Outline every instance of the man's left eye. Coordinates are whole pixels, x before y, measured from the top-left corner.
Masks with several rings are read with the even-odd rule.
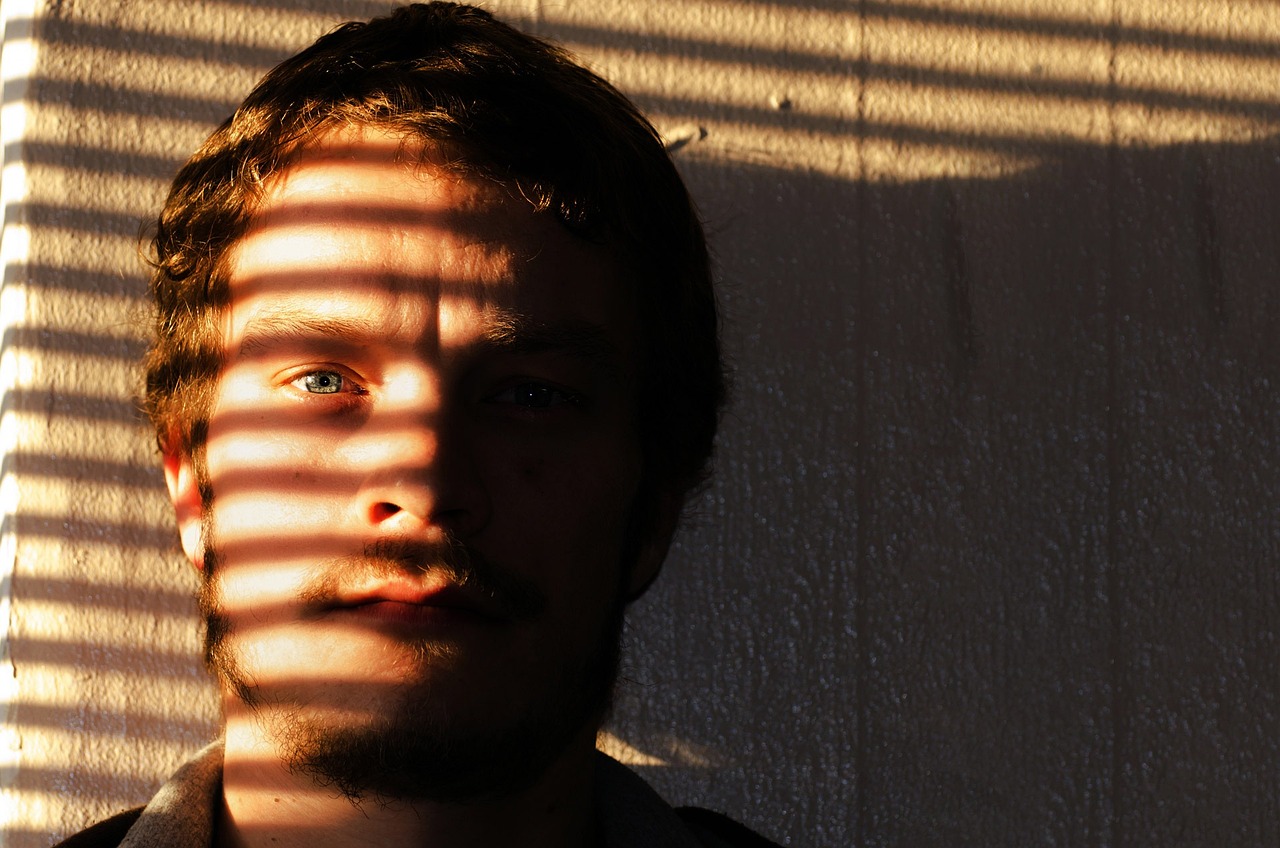
[[[320,394],[332,394],[342,392],[346,386],[347,381],[340,372],[329,370],[318,370],[306,374],[292,381],[293,385],[309,393]]]
[[[510,404],[528,409],[545,409],[557,406],[579,404],[580,397],[567,391],[543,383],[529,382],[515,385],[493,395],[488,398],[488,402]]]

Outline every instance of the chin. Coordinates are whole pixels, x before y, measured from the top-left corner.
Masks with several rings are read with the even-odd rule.
[[[228,695],[250,708],[286,767],[354,801],[427,801],[460,804],[484,802],[512,795],[536,783],[580,739],[591,741],[610,707],[620,651],[622,607],[619,603],[600,634],[576,660],[562,653],[555,665],[538,673],[503,673],[503,669],[459,669],[464,657],[429,646],[417,648],[398,682],[285,690],[264,686],[243,668],[234,633],[214,614],[208,617],[207,659]],[[502,690],[485,689],[486,679]],[[441,675],[442,662],[451,670]]]

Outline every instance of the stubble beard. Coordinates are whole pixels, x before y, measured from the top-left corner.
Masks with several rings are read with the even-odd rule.
[[[275,745],[282,763],[293,772],[308,775],[318,786],[331,787],[357,804],[369,798],[381,803],[427,801],[458,804],[476,803],[509,796],[533,784],[587,726],[598,727],[609,711],[620,659],[625,600],[621,585],[596,637],[581,655],[565,656],[555,674],[500,726],[475,728],[437,703],[429,680],[406,679],[386,701],[390,706],[362,724],[337,723],[297,704],[286,703],[258,686],[241,664],[235,633],[222,607],[217,568],[218,551],[211,522],[205,523],[205,570],[198,601],[206,625],[205,658],[207,667],[222,685],[254,713]],[[444,567],[488,587],[495,576],[477,570],[480,561],[455,544],[451,553],[443,552]],[[412,644],[413,668],[426,669],[440,654],[441,646],[426,640]],[[547,646],[548,651],[564,651],[565,645]]]

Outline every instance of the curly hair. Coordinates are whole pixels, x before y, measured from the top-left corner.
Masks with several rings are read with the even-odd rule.
[[[654,128],[624,96],[557,47],[516,30],[474,7],[435,2],[405,6],[382,18],[345,24],[269,72],[232,116],[214,132],[177,175],[156,226],[151,291],[155,307],[154,342],[146,358],[145,405],[163,449],[197,456],[202,452],[213,395],[223,361],[220,323],[229,301],[226,258],[252,219],[269,177],[282,171],[316,137],[343,126],[374,127],[451,152],[450,168],[513,188],[577,236],[606,244],[637,289],[642,332],[639,392],[664,402],[639,405],[638,423],[648,488],[682,496],[705,478],[726,386],[708,252],[698,215]]]

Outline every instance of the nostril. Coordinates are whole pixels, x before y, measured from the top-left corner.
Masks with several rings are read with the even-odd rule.
[[[387,502],[379,502],[372,507],[371,514],[372,520],[376,523],[384,521],[394,516],[402,511],[401,507],[393,503]]]

